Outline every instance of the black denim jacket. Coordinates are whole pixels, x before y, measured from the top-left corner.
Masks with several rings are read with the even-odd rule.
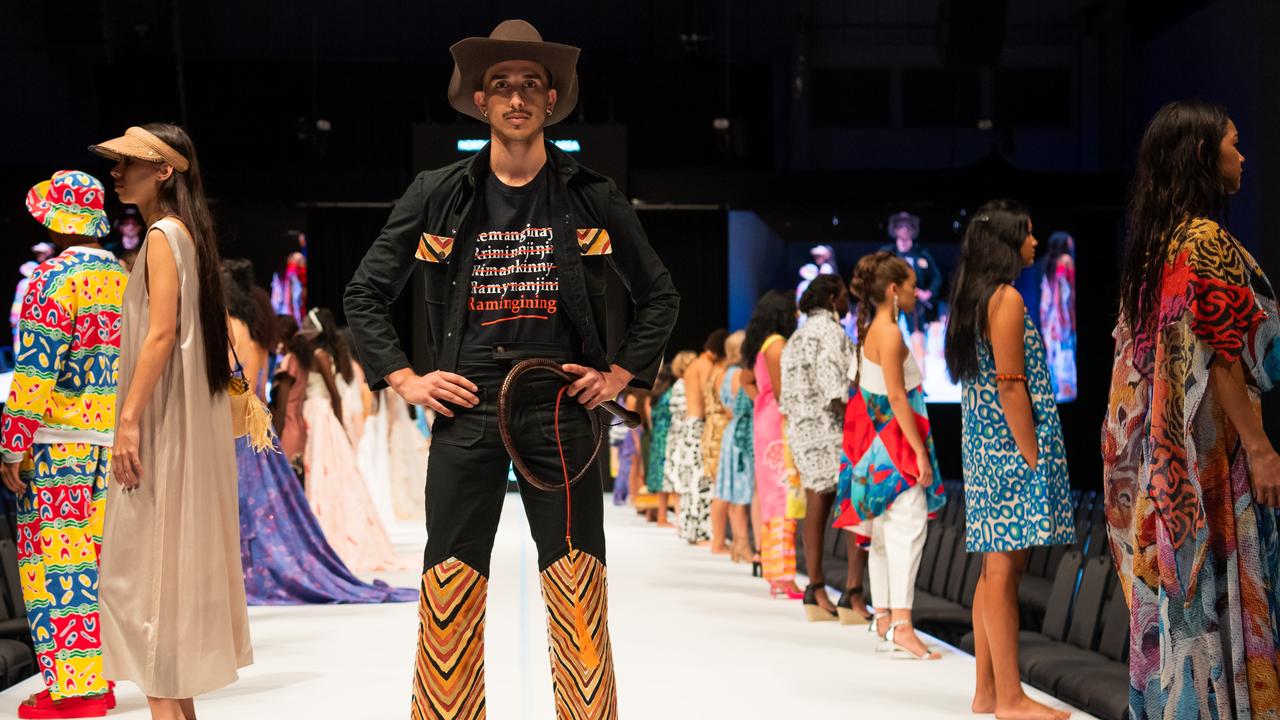
[[[561,305],[582,343],[581,360],[604,372],[614,363],[634,374],[632,386],[650,388],[678,313],[679,296],[664,265],[651,247],[632,207],[610,179],[586,168],[548,141],[546,145],[551,176],[549,205],[560,284]],[[430,370],[456,371],[466,314],[478,219],[475,214],[490,165],[489,145],[475,156],[437,170],[420,173],[395,205],[385,225],[363,259],[345,292],[344,309],[369,383],[375,390],[386,386],[386,375],[410,366],[390,319],[389,306],[399,295],[415,270],[421,274],[425,295]],[[612,357],[607,350],[606,263],[611,264],[626,286],[633,304],[633,319]]]

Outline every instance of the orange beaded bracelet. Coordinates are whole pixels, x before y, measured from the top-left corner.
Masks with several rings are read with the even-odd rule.
[[[996,374],[996,382],[1020,382],[1024,383],[1028,380],[1024,374]]]

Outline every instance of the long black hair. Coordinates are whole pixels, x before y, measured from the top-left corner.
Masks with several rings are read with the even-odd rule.
[[[228,314],[246,324],[252,340],[264,349],[272,350],[275,343],[276,327],[276,319],[268,298],[265,306],[254,282],[253,267],[249,260],[237,258],[231,258],[222,260],[222,279]]]
[[[287,352],[295,356],[295,361],[300,369],[309,373],[313,368],[315,360],[314,356],[316,351],[323,348],[320,337],[320,332],[314,329],[308,328],[298,330],[285,340]]]
[[[795,299],[792,294],[771,289],[759,299],[748,324],[742,350],[743,366],[749,368],[753,367],[761,346],[771,335],[778,334],[788,339],[794,332],[797,324]]]
[[[318,348],[325,350],[333,357],[337,373],[348,383],[353,382],[355,378],[350,348],[338,331],[336,319],[330,310],[326,308],[313,308],[308,314],[309,323],[312,329],[319,333],[314,342]]]
[[[284,352],[289,352],[288,347],[293,338],[299,331],[299,326],[295,317],[289,314],[275,314],[276,334],[276,345],[284,345]]]
[[[797,308],[801,314],[806,315],[817,309],[832,309],[833,301],[845,292],[844,282],[838,275],[830,274],[821,274],[812,280],[798,301]],[[843,314],[842,310],[847,310],[847,307],[842,309],[836,308],[837,315]]]
[[[1064,256],[1074,258],[1074,242],[1070,233],[1063,231],[1055,231],[1050,236],[1047,243],[1047,249],[1043,262],[1043,273],[1044,277],[1051,279],[1056,275],[1057,269]]]
[[[229,345],[217,238],[204,190],[198,159],[191,138],[180,126],[164,123],[152,123],[142,126],[187,159],[190,167],[184,172],[174,171],[160,186],[158,199],[163,212],[179,217],[190,232],[196,249],[199,284],[198,304],[206,366],[206,378],[211,394],[225,391],[231,377],[228,349]]]
[[[1140,335],[1154,330],[1159,289],[1167,253],[1179,227],[1189,218],[1225,219],[1228,191],[1223,181],[1219,163],[1221,142],[1227,130],[1229,115],[1221,106],[1199,101],[1177,101],[1162,107],[1149,122],[1141,142],[1128,205],[1128,231],[1120,288],[1120,315]]]
[[[243,321],[250,329],[251,335],[257,316],[257,309],[248,291],[252,284],[250,261],[227,258],[221,262],[223,288],[227,311],[231,317]]]
[[[953,280],[950,301],[951,316],[947,327],[944,353],[949,374],[955,382],[975,379],[979,373],[977,347],[988,336],[988,307],[990,299],[1001,284],[1012,284],[1024,268],[1021,249],[1030,231],[1030,218],[1025,208],[1011,200],[997,199],[987,203],[974,212],[963,236],[960,260]]]
[[[718,328],[710,333],[706,339],[703,346],[703,351],[711,353],[717,362],[721,360],[725,357],[725,343],[729,334],[726,328]]]

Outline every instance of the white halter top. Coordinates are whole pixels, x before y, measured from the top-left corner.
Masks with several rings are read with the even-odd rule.
[[[867,358],[863,349],[861,355],[862,360],[860,386],[870,392],[882,395],[887,395],[887,388],[882,367]],[[905,388],[908,392],[922,384],[922,375],[914,358],[909,351],[903,365],[903,373]],[[856,378],[858,371],[857,361],[851,364],[848,375],[851,382]]]

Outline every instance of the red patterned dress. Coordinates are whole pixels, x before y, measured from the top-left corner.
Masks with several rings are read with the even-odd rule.
[[[1253,403],[1280,378],[1280,331],[1274,291],[1256,262],[1236,239],[1211,220],[1193,219],[1179,227],[1165,264],[1155,335],[1136,334],[1123,319],[1115,331],[1116,349],[1109,408],[1103,431],[1104,477],[1110,543],[1131,612],[1131,712],[1133,718],[1280,718],[1280,683],[1277,676],[1277,614],[1280,553],[1275,510],[1257,505],[1251,494],[1249,461],[1209,381],[1210,367],[1215,358],[1241,362]]]

